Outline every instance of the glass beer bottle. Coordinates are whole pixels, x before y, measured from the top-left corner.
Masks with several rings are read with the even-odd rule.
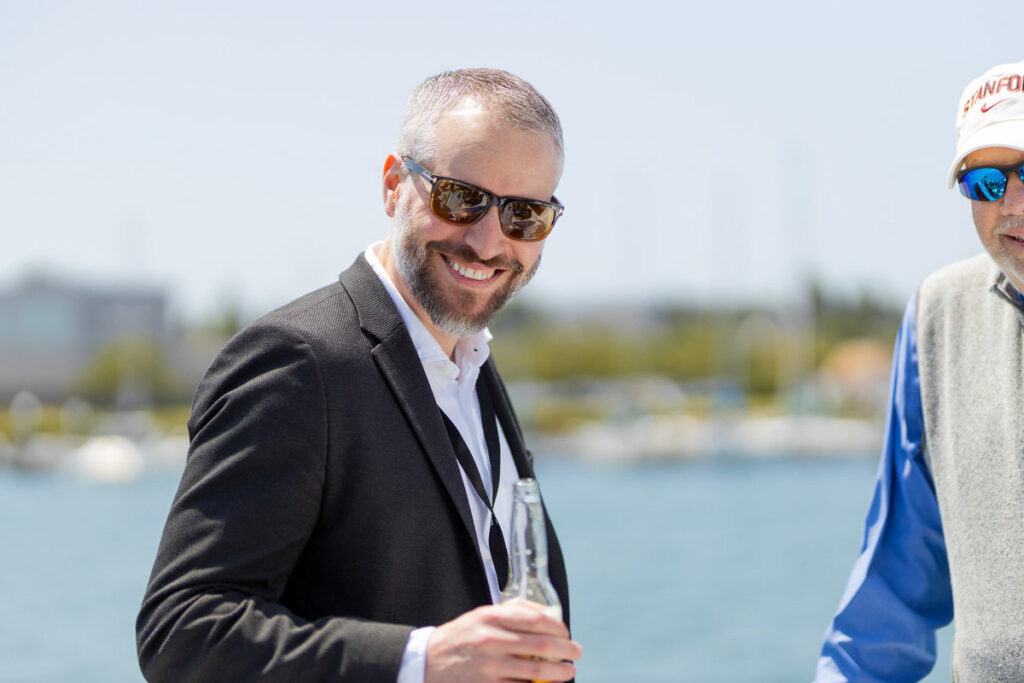
[[[538,484],[532,477],[517,480],[514,486],[510,547],[510,569],[509,580],[502,593],[501,602],[523,600],[542,605],[544,613],[561,621],[562,613],[560,600],[548,576],[548,549],[544,514]],[[545,683],[540,680],[533,683]]]

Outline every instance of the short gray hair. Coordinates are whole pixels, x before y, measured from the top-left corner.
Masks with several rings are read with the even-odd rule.
[[[410,96],[398,142],[398,153],[422,162],[436,159],[438,154],[434,138],[435,126],[443,114],[468,100],[477,102],[500,121],[522,130],[549,134],[556,144],[560,156],[564,156],[564,141],[559,118],[548,101],[528,82],[503,70],[483,68],[442,72],[429,78],[419,85]]]

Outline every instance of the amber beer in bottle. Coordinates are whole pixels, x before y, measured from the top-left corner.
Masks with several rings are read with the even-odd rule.
[[[543,613],[562,621],[562,610],[560,601],[548,574],[548,549],[544,514],[538,484],[532,477],[517,480],[514,486],[510,546],[510,569],[509,580],[502,593],[502,602],[524,600],[543,606]],[[533,683],[547,683],[540,680]]]

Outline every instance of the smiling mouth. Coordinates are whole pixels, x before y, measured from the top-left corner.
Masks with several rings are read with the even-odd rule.
[[[483,281],[491,279],[495,277],[498,271],[494,270],[480,270],[467,267],[459,264],[453,261],[446,256],[442,255],[445,262],[453,271],[466,278],[477,281]]]

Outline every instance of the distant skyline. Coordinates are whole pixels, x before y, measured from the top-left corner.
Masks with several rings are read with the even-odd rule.
[[[545,247],[544,264],[524,296],[535,304],[734,300],[784,301],[811,275],[840,293],[866,290],[899,302],[935,267],[980,251],[966,200],[943,185],[954,144],[954,110],[965,84],[993,64],[1019,60],[1009,2],[975,3],[969,12],[954,2],[817,2],[664,4],[646,0],[608,8],[584,2],[389,4],[305,2],[47,3],[0,1],[0,288],[38,271],[101,283],[139,281],[166,289],[179,316],[197,320],[230,302],[255,315],[329,282],[389,226],[381,204],[380,174],[384,158],[393,149],[406,99],[418,81],[443,69],[483,65],[504,68],[531,81],[555,105],[565,129],[567,156],[559,197],[568,209]]]

